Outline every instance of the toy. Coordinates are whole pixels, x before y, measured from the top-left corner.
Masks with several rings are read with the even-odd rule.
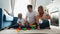
[[[20,30],[22,30],[21,27]]]
[[[27,28],[27,30],[30,30],[30,28]]]
[[[17,32],[20,32],[20,28],[17,28]]]
[[[21,26],[22,31],[23,29],[24,27],[25,29],[25,26]]]
[[[26,28],[22,28],[22,30],[26,30]]]
[[[35,30],[36,26],[37,25],[32,25],[31,28],[31,30]]]
[[[37,25],[32,25],[31,28],[35,28],[36,26]]]
[[[35,28],[31,28],[31,30],[35,30]]]

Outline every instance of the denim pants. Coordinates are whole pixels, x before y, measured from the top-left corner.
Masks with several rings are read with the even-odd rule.
[[[49,22],[48,20],[43,20],[43,23],[40,24],[40,28],[43,29],[49,27],[50,27]]]

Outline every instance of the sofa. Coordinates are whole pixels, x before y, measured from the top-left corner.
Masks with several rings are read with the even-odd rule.
[[[17,23],[17,19],[19,18],[8,15],[2,13],[4,12],[2,8],[0,8],[0,29],[5,29],[3,28],[12,26]]]
[[[2,26],[2,9],[0,7],[0,30]]]

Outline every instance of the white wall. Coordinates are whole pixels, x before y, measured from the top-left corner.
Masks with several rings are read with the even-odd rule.
[[[49,13],[51,9],[55,7],[56,8],[57,7],[59,11],[59,13],[58,17],[60,17],[60,4],[60,0],[55,0],[54,2],[46,6],[49,11]],[[59,28],[60,26],[60,18],[59,19]]]
[[[0,0],[0,7],[2,7],[2,8],[7,10],[7,12],[8,10],[10,14],[12,12],[11,9],[11,0]]]
[[[15,1],[14,12],[14,16],[17,17],[18,17],[18,13],[22,13],[24,19],[26,16],[26,14],[28,10],[27,9],[27,5],[31,4],[30,1],[31,0],[17,0]]]
[[[51,4],[51,0],[36,0],[36,11],[38,7],[38,6],[43,5],[41,6],[46,7],[50,2]]]
[[[2,6],[1,0],[0,1],[0,9]]]

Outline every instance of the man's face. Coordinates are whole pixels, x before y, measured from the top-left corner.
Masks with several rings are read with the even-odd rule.
[[[30,12],[32,12],[32,8],[29,7],[28,10]]]

